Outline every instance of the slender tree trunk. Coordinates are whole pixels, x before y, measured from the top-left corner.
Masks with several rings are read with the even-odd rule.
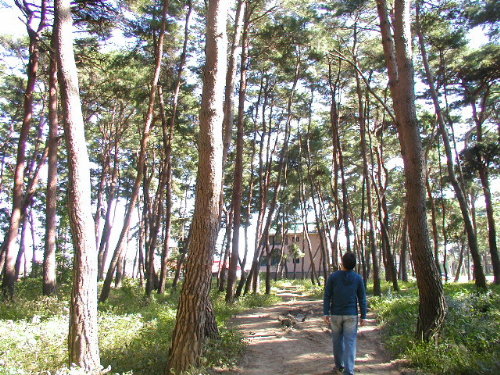
[[[454,282],[458,282],[460,277],[461,270],[463,262],[464,255],[465,243],[463,240],[460,247],[460,252],[459,259],[455,276],[454,281]]]
[[[45,0],[42,2],[39,25],[36,31],[32,29],[28,21],[27,26],[29,38],[29,60],[27,68],[27,81],[26,88],[24,92],[23,111],[23,122],[19,133],[19,137],[14,175],[13,195],[11,216],[8,229],[4,239],[3,251],[4,255],[3,277],[2,284],[2,291],[5,297],[10,298],[14,297],[14,291],[16,279],[16,272],[15,267],[16,259],[15,246],[19,229],[24,214],[23,205],[25,196],[24,189],[25,170],[26,160],[26,150],[29,133],[32,124],[34,91],[38,73],[40,54],[39,44],[40,44],[41,33],[46,25],[46,18],[47,5]],[[30,18],[34,16],[32,11],[27,3],[24,3],[24,9],[20,9]]]
[[[254,255],[252,261],[252,265],[245,285],[244,294],[247,294],[252,286],[255,294],[257,288],[259,273],[259,260],[262,250],[260,246],[260,242],[264,226],[264,220],[267,208],[267,195],[270,188],[270,176],[271,172],[272,156],[270,144],[270,136],[268,132],[266,120],[266,111],[268,104],[270,93],[269,81],[261,79],[261,90],[264,94],[262,110],[262,133],[259,144],[259,167],[258,171],[259,181],[259,204],[258,215],[256,224],[255,247]],[[269,111],[269,125],[271,123],[273,108],[271,104]],[[264,167],[264,159],[266,162],[267,168]]]
[[[244,138],[244,116],[247,80],[247,69],[248,31],[250,13],[246,11],[244,19],[242,42],[242,48],[240,70],[239,101],[238,108],[235,166],[234,170],[233,183],[232,209],[233,213],[232,247],[228,272],[227,289],[225,298],[226,302],[233,302],[234,298],[234,286],[236,282],[239,253],[239,244],[241,221],[241,211],[243,188],[243,166]]]
[[[26,258],[27,260],[26,249],[26,238],[27,220],[27,216],[24,216],[23,221],[21,225],[21,230],[19,247],[16,258],[15,269],[15,276],[16,280],[19,278],[20,274],[22,261],[24,256],[24,271],[23,276],[26,277],[27,275],[27,263]]]
[[[379,218],[383,251],[385,252],[386,264],[386,272],[388,277],[388,281],[392,282],[394,291],[398,291],[400,290],[397,279],[397,272],[393,254],[392,253],[389,235],[389,215],[388,211],[386,193],[389,182],[389,175],[387,170],[384,165],[383,154],[383,132],[381,128],[379,136],[379,147],[378,152],[376,149],[378,169],[378,174],[377,178],[379,187],[377,189],[377,183],[373,181],[377,196],[379,205]],[[382,172],[384,172],[385,178],[385,182],[382,181]],[[370,145],[371,143],[371,136],[370,138]]]
[[[494,277],[494,282],[496,285],[500,284],[500,263],[497,246],[496,239],[496,231],[494,213],[493,206],[489,184],[488,173],[487,169],[484,167],[480,167],[479,173],[484,195],[488,226],[488,236],[489,246]]]
[[[426,190],[428,199],[430,203],[431,209],[431,219],[433,244],[434,252],[434,256],[436,264],[438,271],[440,271],[439,260],[439,254],[438,235],[436,206],[434,198],[432,194],[432,190],[430,184],[430,168],[427,168],[426,181],[425,180],[426,186]]]
[[[234,90],[237,67],[236,59],[238,55],[238,51],[240,47],[240,41],[242,33],[246,4],[246,0],[238,0],[237,3],[235,19],[234,34],[231,42],[231,46],[226,75],[225,95],[224,106],[224,119],[223,130],[224,134],[223,143],[223,163],[226,162],[228,150],[231,143],[233,123]]]
[[[408,240],[407,242],[408,234],[408,219],[407,214],[405,209],[403,224],[401,234],[401,242],[400,265],[400,277],[403,282],[408,282],[407,261]]]
[[[162,20],[155,51],[155,67],[148,100],[148,109],[146,115],[145,123],[141,140],[140,150],[137,165],[137,173],[131,193],[130,203],[126,212],[122,229],[112,258],[108,270],[101,292],[99,300],[103,303],[108,298],[110,291],[114,273],[119,258],[125,246],[124,242],[129,231],[132,215],[138,199],[140,187],[143,177],[144,166],[146,157],[147,146],[150,138],[152,128],[155,102],[157,87],[161,69],[161,65],[163,53],[163,48],[164,38],[167,21],[167,15],[169,4],[169,0],[163,0],[162,15]]]
[[[329,62],[329,81],[331,101],[330,112],[330,120],[332,132],[332,170],[333,168],[332,178],[330,183],[334,202],[334,210],[333,214],[334,218],[334,237],[332,253],[332,262],[334,269],[338,269],[338,236],[339,232],[340,202],[339,204],[338,184],[340,165],[340,156],[341,148],[338,135],[339,121],[340,115],[339,110],[340,104],[337,99],[340,78],[341,66],[341,60],[339,60],[336,80],[334,82],[332,75],[332,64]],[[346,234],[349,229],[349,225],[344,222],[344,230]],[[342,191],[344,191],[343,186],[342,187]]]
[[[219,275],[219,291],[223,293],[226,289],[227,271],[227,265],[231,248],[232,238],[232,230],[233,214],[231,210],[227,212],[226,233],[226,243],[224,249],[224,253],[223,258],[221,258],[220,270]]]
[[[172,146],[174,137],[175,123],[177,113],[179,94],[182,81],[181,81],[186,61],[189,36],[189,24],[192,11],[192,1],[189,0],[185,23],[183,48],[178,68],[178,73],[172,106],[172,112],[169,124],[166,146],[166,153],[165,158],[167,163],[166,168],[166,181],[167,185],[166,190],[166,212],[165,235],[162,252],[162,261],[160,275],[160,283],[158,293],[162,293],[165,291],[165,287],[167,274],[167,265],[170,250],[172,207],[172,150]]]
[[[360,141],[363,164],[363,174],[366,185],[366,192],[367,210],[369,225],[368,237],[369,243],[369,252],[371,256],[373,268],[373,293],[376,297],[381,295],[381,289],[379,265],[375,237],[375,229],[373,219],[372,189],[371,180],[369,176],[368,159],[368,153],[366,137],[366,127],[364,119],[364,111],[362,102],[357,104],[361,107],[358,110],[358,115],[361,114],[360,121]]]
[[[107,207],[105,217],[104,225],[101,236],[98,252],[98,280],[102,280],[104,276],[104,272],[109,246],[109,242],[112,226],[112,221],[111,217],[117,189],[118,174],[119,170],[118,161],[118,143],[115,144],[114,164],[109,189],[107,196]]]
[[[486,289],[486,281],[481,262],[477,240],[469,215],[465,194],[458,181],[455,175],[451,148],[445,124],[438,100],[438,96],[435,88],[433,76],[428,61],[423,36],[419,26],[418,29],[419,42],[427,78],[428,81],[441,135],[442,135],[443,143],[445,150],[447,162],[447,168],[450,181],[454,189],[456,197],[458,201],[466,229],[470,251],[474,262],[474,272],[477,288]],[[417,7],[417,15],[419,15],[419,7]]]
[[[484,196],[488,227],[488,240],[492,266],[493,267],[494,281],[495,284],[500,284],[500,262],[496,239],[496,230],[494,213],[489,182],[489,176],[487,164],[482,155],[479,155],[480,159],[478,171]],[[485,94],[481,102],[481,109],[478,115],[475,100],[471,102],[474,120],[476,124],[477,142],[480,145],[483,141],[483,136],[482,125],[486,117],[485,112],[486,110],[485,105],[488,94]],[[491,90],[487,90],[488,93]]]
[[[351,251],[351,246],[348,207],[348,200],[347,187],[344,170],[344,161],[339,129],[340,129],[340,111],[339,109],[340,105],[337,100],[337,93],[339,89],[341,66],[341,62],[339,59],[337,76],[334,82],[333,79],[331,69],[331,64],[329,64],[329,81],[331,101],[330,112],[330,118],[332,133],[334,176],[335,180],[333,185],[336,186],[339,172],[341,177],[342,203],[342,214],[347,251]],[[337,241],[334,241],[334,246],[332,259],[334,267],[338,267],[338,246]],[[336,205],[339,209],[338,196],[337,187],[334,190]]]
[[[58,60],[58,80],[60,85],[61,99],[64,118],[64,131],[68,155],[69,177],[69,194],[68,205],[74,250],[73,284],[70,308],[70,318],[68,342],[69,350],[69,364],[76,364],[89,373],[100,370],[100,361],[98,344],[97,307],[97,254],[96,250],[94,222],[90,211],[91,203],[90,165],[85,141],[84,126],[79,93],[77,70],[74,58],[72,32],[72,20],[69,0],[55,0],[55,16],[54,27],[56,35],[56,48]]]
[[[206,308],[209,302],[212,260],[217,238],[217,233],[219,226],[219,209],[222,180],[222,148],[223,99],[221,94],[224,88],[226,69],[226,21],[229,2],[217,0],[209,0],[207,14],[206,59],[200,116],[199,155],[198,175],[195,210],[187,262],[187,272],[180,297],[167,370],[175,373],[179,373],[198,363],[205,335],[204,330],[207,317]]]
[[[51,44],[49,75],[49,126],[48,145],[49,149],[46,197],[46,213],[45,242],[43,268],[43,294],[47,296],[55,293],[57,284],[56,277],[56,248],[57,226],[57,191],[58,175],[57,171],[58,151],[58,131],[59,123],[57,103],[57,63],[56,59],[54,33]]]
[[[391,31],[386,0],[377,0],[377,8],[379,16],[383,47],[389,76],[389,85],[392,96],[403,160],[405,175],[405,184],[407,195],[407,203],[408,223],[411,252],[417,279],[420,299],[419,308],[419,316],[417,324],[417,337],[426,341],[440,335],[447,309],[442,283],[432,255],[429,239],[425,203],[425,191],[422,148],[415,105],[413,67],[412,58],[410,24],[410,0],[396,0],[394,11],[394,40]]]

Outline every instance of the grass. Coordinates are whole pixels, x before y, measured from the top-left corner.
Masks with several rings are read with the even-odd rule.
[[[308,296],[312,298],[323,299],[324,285],[313,285],[311,279],[294,279],[281,279],[272,283],[271,293],[275,293],[280,290],[292,287],[296,291]]]
[[[415,339],[415,330],[418,313],[418,293],[415,284],[402,284],[402,293],[386,293],[381,297],[370,297],[370,304],[374,308],[383,327],[383,338],[386,346],[395,356],[407,359],[411,365],[427,374],[480,375],[491,375],[500,373],[500,287],[492,285],[487,293],[479,294],[473,284],[445,284],[445,293],[448,306],[448,311],[442,335],[437,342],[424,343]]]
[[[370,304],[377,314],[383,329],[383,339],[387,348],[397,357],[404,358],[415,368],[426,374],[481,375],[500,374],[500,286],[491,286],[487,294],[478,294],[473,284],[445,284],[445,292],[449,308],[442,336],[438,342],[422,343],[414,338],[418,309],[418,291],[415,283],[400,283],[401,292],[395,293],[387,283],[383,285],[383,297],[369,297]],[[111,368],[109,374],[136,375],[162,374],[166,365],[167,355],[175,320],[178,292],[170,291],[164,295],[153,294],[151,298],[146,298],[142,289],[135,282],[128,280],[121,289],[114,290],[106,303],[99,305],[99,340],[102,366]],[[41,279],[27,279],[19,282],[16,301],[0,303],[0,375],[54,374],[59,375],[84,375],[76,369],[66,369],[67,354],[66,342],[67,336],[69,304],[69,286],[64,283],[55,297],[41,297]],[[208,342],[199,368],[193,370],[192,374],[209,374],[212,367],[232,367],[246,348],[242,338],[236,331],[227,328],[226,323],[234,315],[248,308],[273,305],[280,300],[274,295],[247,295],[231,306],[224,303],[224,294],[213,293],[212,298],[222,339]],[[310,280],[280,280],[273,284],[273,291],[290,288],[315,298],[322,298],[323,286],[313,285]]]
[[[109,374],[138,375],[160,374],[164,372],[173,329],[175,322],[178,292],[170,291],[164,295],[153,294],[150,298],[146,298],[142,289],[135,282],[128,280],[121,289],[113,291],[107,302],[99,305],[99,343],[102,366],[111,369]],[[78,369],[67,369],[67,342],[69,302],[69,286],[63,285],[55,297],[41,297],[41,279],[25,279],[18,283],[16,300],[12,302],[1,302],[0,307],[0,375],[49,374],[80,374]],[[200,374],[208,373],[211,367],[230,367],[234,365],[246,347],[241,337],[237,332],[226,327],[227,320],[242,310],[258,306],[271,305],[277,301],[277,296],[248,295],[231,305],[226,305],[223,300],[224,296],[214,293],[212,299],[221,336],[221,340],[212,340],[207,343],[200,366],[193,373]]]

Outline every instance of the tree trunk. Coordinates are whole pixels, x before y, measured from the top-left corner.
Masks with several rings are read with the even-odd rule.
[[[232,137],[233,117],[234,94],[234,90],[237,67],[236,60],[240,46],[240,42],[243,26],[243,22],[247,0],[238,0],[236,8],[234,34],[231,43],[231,47],[226,76],[224,107],[224,117],[223,132],[224,136],[223,141],[223,163],[226,162],[228,152]]]
[[[111,214],[113,210],[113,204],[115,201],[115,197],[117,189],[117,184],[119,168],[118,163],[118,141],[116,141],[115,146],[112,176],[107,197],[107,207],[105,217],[104,225],[101,236],[98,251],[98,280],[102,280],[104,276],[104,271],[109,249],[109,242],[112,226]]]
[[[377,183],[373,180],[379,204],[379,218],[381,233],[383,251],[385,252],[386,264],[386,273],[388,277],[388,281],[392,282],[394,291],[400,291],[397,279],[397,272],[393,254],[392,253],[389,235],[389,215],[388,211],[386,193],[389,182],[389,174],[385,166],[383,155],[383,129],[380,129],[379,138],[379,149],[375,151],[377,155],[378,173],[377,179],[379,188],[377,190]],[[382,180],[382,171],[384,172],[385,178],[384,183]],[[371,143],[371,136],[370,138],[370,145]]]
[[[404,282],[408,282],[407,261],[407,250],[408,244],[407,240],[408,236],[408,219],[406,209],[404,211],[404,217],[402,229],[401,234],[401,242],[400,265],[400,279]]]
[[[58,176],[57,172],[58,148],[58,133],[59,121],[57,109],[57,66],[56,55],[54,49],[55,45],[54,34],[51,43],[53,49],[50,54],[49,83],[49,124],[48,147],[49,147],[47,180],[46,199],[46,213],[45,242],[43,268],[43,294],[47,296],[55,293],[57,284],[56,277],[56,248],[57,226],[57,190]]]
[[[426,341],[440,334],[444,321],[447,308],[442,283],[432,255],[428,232],[425,202],[425,192],[422,147],[416,114],[410,26],[410,0],[396,0],[394,12],[394,40],[391,32],[386,0],[377,0],[377,8],[381,25],[382,42],[389,76],[389,85],[393,102],[405,173],[405,184],[407,195],[407,203],[408,223],[411,252],[417,279],[420,299],[419,308],[419,316],[417,324],[417,337]]]
[[[172,105],[172,112],[168,129],[168,134],[164,134],[164,138],[166,137],[165,151],[166,169],[166,181],[167,185],[166,192],[166,214],[165,233],[162,254],[162,262],[161,267],[158,293],[162,294],[165,290],[167,271],[167,264],[170,253],[170,249],[172,210],[172,157],[171,155],[174,136],[175,122],[177,113],[179,93],[181,86],[181,81],[186,61],[189,36],[189,24],[192,11],[192,1],[189,0],[185,23],[183,48],[178,68],[178,72]]]
[[[21,267],[21,263],[24,256],[25,261],[24,264],[24,272],[23,276],[25,277],[27,276],[26,245],[26,238],[27,220],[27,216],[23,216],[23,221],[21,225],[21,230],[19,247],[16,258],[15,267],[15,276],[16,280],[19,279]]]
[[[91,207],[91,198],[90,167],[85,140],[83,119],[79,94],[77,70],[74,58],[72,34],[72,20],[69,0],[56,0],[54,28],[56,33],[56,48],[58,60],[58,80],[60,85],[61,99],[64,119],[63,124],[68,155],[69,177],[69,192],[68,207],[74,250],[73,284],[70,308],[70,318],[68,344],[69,348],[69,364],[76,364],[89,373],[100,370],[100,362],[97,332],[97,259],[94,223],[89,207]]]
[[[330,119],[332,134],[333,156],[333,174],[334,178],[333,185],[333,193],[336,204],[336,211],[342,213],[343,224],[347,251],[351,251],[351,244],[349,222],[348,200],[347,187],[344,170],[344,162],[342,146],[340,138],[340,113],[339,109],[340,105],[337,98],[340,87],[341,60],[339,59],[337,75],[334,82],[332,75],[332,64],[329,62],[329,81],[331,101],[330,110]],[[334,268],[338,268],[338,242],[334,241],[333,247],[332,261]],[[342,204],[341,210],[338,197],[338,177],[339,171],[341,176]],[[337,224],[336,226],[334,237],[338,236]],[[341,215],[336,213],[337,219]]]
[[[252,286],[255,293],[256,292],[259,274],[259,260],[261,253],[260,240],[263,234],[264,222],[268,202],[267,197],[270,187],[270,181],[272,158],[271,145],[270,147],[271,138],[267,128],[266,113],[271,89],[269,81],[263,78],[261,81],[261,91],[263,91],[264,98],[262,108],[262,134],[259,143],[259,168],[258,172],[259,180],[259,204],[258,215],[256,224],[255,249],[252,261],[252,265],[245,284],[244,294],[248,293]],[[269,112],[269,125],[271,122],[273,109],[272,100]],[[267,167],[264,167],[265,160]]]
[[[427,77],[440,131],[443,141],[447,162],[447,168],[450,181],[454,189],[456,197],[458,201],[464,222],[467,234],[470,251],[474,262],[474,271],[476,286],[482,289],[486,289],[486,281],[481,262],[477,240],[469,215],[465,194],[455,175],[451,148],[447,132],[434,83],[434,79],[428,61],[423,36],[419,26],[418,31],[419,41],[423,62]],[[417,17],[419,14],[419,7],[417,7]]]
[[[488,236],[489,246],[494,277],[494,283],[498,285],[500,282],[500,263],[497,246],[496,239],[496,231],[494,213],[493,206],[489,184],[488,173],[487,169],[483,166],[479,169],[479,174],[483,190],[484,197],[487,216],[488,228]]]
[[[24,199],[24,187],[26,156],[26,147],[33,116],[33,95],[38,73],[40,54],[39,46],[40,42],[41,34],[46,25],[46,17],[47,5],[45,0],[42,2],[39,25],[37,30],[33,30],[27,22],[27,28],[29,39],[29,60],[27,68],[27,82],[24,94],[23,109],[23,122],[19,133],[19,137],[14,175],[13,195],[11,216],[8,229],[4,239],[4,243],[3,247],[4,257],[2,288],[2,292],[6,298],[12,298],[14,295],[14,291],[16,279],[16,273],[15,269],[16,257],[14,248],[24,213],[23,207]],[[26,5],[20,10],[30,18],[33,16],[33,11],[27,3],[22,3]]]
[[[226,288],[227,272],[227,265],[231,248],[232,238],[232,229],[233,215],[232,210],[226,211],[227,220],[226,223],[226,230],[225,239],[226,241],[224,249],[224,254],[221,258],[219,276],[218,282],[219,284],[219,291],[223,293]]]
[[[494,283],[498,285],[500,282],[500,262],[496,239],[496,231],[494,214],[489,183],[488,168],[487,163],[484,159],[483,155],[479,154],[479,160],[478,171],[485,201],[485,206],[487,215],[488,231],[488,240],[490,253],[494,276]],[[490,95],[491,90],[487,88],[481,98],[481,107],[478,114],[476,103],[476,98],[474,97],[470,102],[474,121],[476,125],[477,144],[481,144],[483,141],[483,136],[482,125],[486,119],[486,104],[487,100]],[[476,263],[474,260],[474,266],[476,267]],[[477,278],[476,280],[476,285],[478,285]],[[474,270],[475,274],[477,272],[475,268]],[[473,258],[474,259],[474,254],[472,254]]]
[[[460,277],[461,270],[463,262],[464,254],[464,252],[465,244],[463,240],[460,247],[460,253],[458,263],[454,280],[454,282],[458,282]]]
[[[378,258],[375,240],[375,232],[373,218],[373,208],[371,188],[372,188],[371,180],[369,176],[368,159],[368,153],[366,137],[366,127],[364,117],[364,113],[363,104],[358,104],[360,107],[358,111],[358,117],[360,113],[361,115],[359,122],[360,124],[360,141],[363,164],[363,174],[366,185],[366,192],[367,210],[369,225],[368,237],[369,243],[369,252],[372,260],[373,268],[373,293],[376,297],[381,295],[381,288],[379,266]]]
[[[161,25],[155,51],[155,67],[148,100],[148,105],[143,132],[141,140],[140,150],[137,165],[137,173],[131,193],[130,203],[126,212],[122,229],[109,266],[108,270],[101,292],[99,300],[103,303],[108,298],[110,291],[114,273],[117,265],[118,260],[125,246],[124,242],[126,239],[130,226],[132,215],[138,199],[140,187],[142,181],[147,148],[151,134],[153,119],[156,94],[160,74],[163,51],[164,38],[167,21],[167,15],[169,4],[169,0],[163,0],[162,17]]]
[[[198,176],[195,206],[187,263],[187,272],[180,297],[167,370],[175,373],[179,373],[198,363],[205,335],[204,330],[207,317],[206,308],[208,302],[211,279],[211,268],[219,224],[219,207],[222,182],[222,138],[223,104],[224,79],[226,72],[226,22],[228,2],[217,0],[210,0],[208,4],[207,16],[206,59],[200,116],[199,153]]]
[[[234,286],[236,282],[239,253],[239,244],[241,220],[241,211],[243,188],[243,166],[244,138],[244,116],[247,80],[247,70],[248,30],[250,13],[245,10],[242,41],[242,48],[240,70],[239,101],[238,108],[236,147],[236,154],[233,181],[232,209],[233,213],[232,246],[228,274],[226,294],[225,298],[226,302],[233,302],[234,298]]]

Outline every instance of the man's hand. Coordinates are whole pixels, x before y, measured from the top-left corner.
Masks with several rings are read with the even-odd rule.
[[[361,319],[360,322],[360,326],[362,327],[366,325],[366,319]]]
[[[324,322],[329,325],[330,323],[330,316],[326,315],[324,317],[323,315]]]

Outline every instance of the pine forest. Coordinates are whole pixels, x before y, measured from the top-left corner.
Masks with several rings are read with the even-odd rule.
[[[245,370],[244,362],[267,360],[251,358],[253,345],[236,317],[250,309],[285,305],[297,309],[304,297],[310,305],[301,322],[322,318],[320,306],[327,277],[340,268],[342,255],[353,252],[368,295],[368,304],[387,355],[404,360],[405,372],[358,370],[366,374],[499,374],[500,368],[500,264],[496,226],[500,218],[500,4],[495,0],[3,0],[0,6],[0,125],[0,374],[275,374],[331,374],[324,369],[300,369],[270,356],[276,370]],[[279,331],[299,335],[300,317]],[[291,290],[302,295],[298,299],[282,296]],[[332,368],[331,347],[324,357]],[[301,342],[303,353],[316,351]],[[332,339],[321,337],[327,347]]]

